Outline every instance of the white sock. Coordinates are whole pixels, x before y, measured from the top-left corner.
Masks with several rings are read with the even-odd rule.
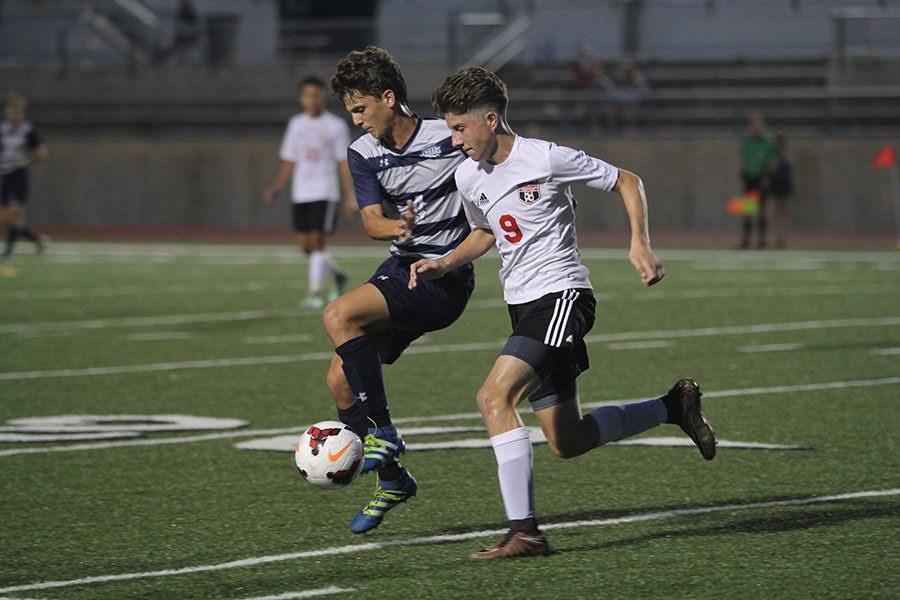
[[[603,406],[596,408],[588,413],[598,424],[600,434],[598,445],[603,445],[607,443],[627,438],[656,427],[665,421],[667,417],[667,411],[661,398],[621,405]]]
[[[323,251],[314,251],[309,256],[309,291],[311,295],[321,296],[322,292],[323,282],[329,271],[327,263],[327,254]]]
[[[502,496],[508,520],[514,520],[532,518],[534,513],[532,467],[532,447],[526,427],[520,427],[492,437],[490,437],[498,465],[498,475]]]

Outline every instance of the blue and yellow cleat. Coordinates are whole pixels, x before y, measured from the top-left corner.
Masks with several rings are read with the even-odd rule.
[[[364,439],[364,459],[361,473],[367,473],[377,469],[405,451],[405,443],[393,425],[381,427],[369,427],[368,432]]]
[[[389,481],[378,480],[373,499],[353,518],[350,524],[350,530],[354,533],[363,533],[375,528],[380,525],[388,511],[417,494],[417,481],[406,470],[403,476],[397,480]]]

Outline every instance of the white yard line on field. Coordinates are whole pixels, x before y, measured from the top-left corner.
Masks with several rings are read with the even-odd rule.
[[[850,327],[868,327],[900,325],[900,317],[887,317],[756,324],[740,326],[708,327],[692,329],[638,331],[591,335],[585,338],[586,343],[597,343],[669,339],[726,335],[824,329]],[[0,381],[109,375],[132,373],[222,367],[249,366],[264,364],[278,364],[319,360],[330,360],[332,355],[330,351],[305,354],[199,360],[188,361],[70,369],[40,370],[12,372],[0,372]],[[496,341],[438,345],[414,344],[404,354],[423,354],[493,350],[500,348],[505,340]],[[248,311],[248,313],[232,313],[236,315],[268,311]]]
[[[285,335],[251,336],[244,337],[242,341],[247,344],[268,344],[287,343],[306,342],[312,340],[312,335],[308,334],[287,334]]]
[[[148,332],[144,333],[134,333],[126,336],[126,341],[171,341],[192,339],[194,334],[187,332]]]
[[[308,590],[297,592],[289,592],[275,595],[271,595],[242,599],[245,600],[291,600],[316,597],[344,593],[351,593],[357,591],[353,588],[342,588],[331,586],[331,587]]]
[[[73,329],[103,329],[113,327],[136,327],[194,323],[225,322],[298,316],[298,311],[291,309],[281,309],[277,310],[253,310],[218,313],[198,313],[175,315],[169,315],[65,321],[53,321],[30,323],[23,323],[0,325],[0,333],[32,333],[38,331],[69,331]]]
[[[731,283],[712,288],[697,288],[681,291],[672,291],[657,289],[618,293],[595,292],[595,299],[599,302],[621,299],[628,299],[650,301],[676,299],[697,299],[763,297],[880,294],[900,292],[900,285],[882,284],[851,286],[832,285],[781,287],[748,287]],[[81,289],[65,288],[50,290],[17,290],[0,295],[0,300],[19,300],[24,301],[58,299],[69,300],[76,298],[186,294],[206,294],[212,291],[219,293],[240,293],[281,289],[297,291],[306,289],[306,284],[290,283],[277,287],[261,282],[249,282],[245,284],[182,285],[157,287],[147,286],[124,286],[120,288],[85,288]],[[468,308],[484,308],[505,307],[505,303],[500,297],[471,301]],[[607,286],[594,282],[598,289],[606,289]]]
[[[119,581],[171,577],[200,573],[252,567],[280,562],[327,556],[344,555],[397,547],[417,547],[439,545],[501,535],[506,529],[491,529],[461,533],[329,547],[292,553],[253,557],[226,562],[160,570],[95,576],[67,580],[39,582],[0,588],[0,593],[61,588]],[[641,513],[623,517],[542,524],[543,530],[572,529],[591,527],[602,527],[680,517],[791,506],[799,506],[865,498],[888,497],[900,494],[900,488],[864,491],[822,496],[773,501],[720,505]]]
[[[778,344],[772,344],[754,345],[738,347],[738,351],[744,353],[760,353],[775,352],[792,351],[801,349],[803,345],[799,343],[782,343]]]
[[[607,347],[610,350],[631,350],[654,349],[670,347],[673,343],[663,340],[647,340],[649,341],[637,342],[621,342],[609,343]]]
[[[44,256],[44,260],[62,257],[89,259],[94,258],[162,258],[253,259],[264,260],[279,259],[304,260],[294,245],[234,244],[130,243],[103,242],[93,243],[72,243],[60,242],[54,244]],[[794,250],[780,251],[776,254],[718,249],[673,249],[664,249],[660,254],[663,260],[696,261],[702,265],[712,261],[724,261],[735,265],[752,264],[776,265],[797,262],[807,263],[811,261],[844,263],[853,262],[887,263],[900,266],[900,257],[893,251],[846,250]],[[329,245],[329,252],[337,258],[354,259],[376,259],[388,257],[384,244],[372,243],[360,245]],[[627,261],[627,248],[601,248],[584,246],[580,250],[582,257],[592,260],[616,260]],[[487,256],[497,258],[497,253],[492,251]]]
[[[35,454],[41,454],[87,450],[98,450],[122,447],[165,445],[200,442],[241,437],[259,437],[303,432],[305,425],[285,428],[273,429],[249,429],[191,436],[132,440],[19,448],[0,450],[0,457]],[[742,398],[746,396],[830,390],[900,384],[900,376],[878,379],[855,380],[779,386],[707,391],[703,394],[705,398]],[[426,423],[480,419],[482,415],[478,412],[416,417],[404,417],[393,419],[395,424]],[[646,397],[583,403],[583,408],[588,409],[603,405],[622,404],[645,400],[650,396]]]
[[[872,349],[872,353],[878,355],[888,356],[900,354],[900,347],[893,347],[891,348]]]
[[[41,300],[104,297],[156,295],[169,294],[206,294],[210,292],[225,293],[233,292],[238,293],[276,289],[305,289],[306,285],[299,282],[284,282],[276,287],[270,283],[259,281],[246,281],[237,283],[172,284],[159,286],[145,285],[127,285],[111,287],[81,288],[23,289],[0,293],[0,300]]]

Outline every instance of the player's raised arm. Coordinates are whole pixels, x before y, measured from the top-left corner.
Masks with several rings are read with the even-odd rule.
[[[650,245],[646,197],[641,179],[633,173],[623,169],[619,169],[619,174],[614,190],[622,197],[628,214],[631,227],[631,241],[629,255],[629,259],[639,274],[643,285],[650,286],[660,281],[664,277],[665,272],[661,263],[654,254]]]
[[[448,272],[473,261],[483,255],[495,245],[495,237],[491,231],[479,228],[472,230],[463,242],[454,250],[440,259],[421,259],[410,265],[410,278],[408,286],[410,290],[417,286],[419,278],[426,279],[438,279]]]

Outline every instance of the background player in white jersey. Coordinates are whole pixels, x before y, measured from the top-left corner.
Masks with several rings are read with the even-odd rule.
[[[335,287],[333,298],[343,293],[348,276],[326,249],[326,236],[333,232],[342,190],[345,209],[349,217],[355,213],[356,205],[352,180],[346,160],[346,149],[349,144],[349,129],[344,120],[325,110],[326,100],[326,86],[322,80],[311,76],[302,80],[299,86],[299,102],[304,112],[291,118],[284,136],[280,152],[281,162],[273,183],[264,191],[263,198],[268,204],[274,202],[283,186],[292,179],[291,196],[293,204],[293,222],[299,247],[309,258],[309,296],[299,303],[302,309],[321,309],[324,305],[324,287],[329,276],[334,277]]]
[[[693,440],[707,460],[714,458],[716,447],[715,435],[700,409],[700,389],[692,379],[681,379],[665,396],[643,402],[597,408],[582,416],[574,379],[589,366],[584,337],[593,325],[595,305],[587,268],[581,264],[576,239],[574,201],[568,184],[578,181],[606,191],[615,191],[622,197],[631,223],[630,259],[646,287],[662,280],[665,271],[650,247],[645,195],[638,176],[575,150],[544,141],[516,136],[506,123],[507,91],[504,82],[485,68],[469,68],[452,75],[436,90],[432,101],[435,111],[446,118],[454,145],[463,149],[472,160],[465,161],[455,175],[472,229],[469,236],[455,251],[440,259],[418,261],[411,266],[409,286],[413,288],[477,258],[496,245],[502,258],[500,277],[514,330],[476,397],[497,458],[500,487],[511,531],[493,546],[474,554],[472,558],[485,559],[548,554],[551,548],[539,530],[534,511],[532,484],[532,446],[515,406],[528,397],[553,452],[563,458],[574,457],[606,443],[628,437],[664,423],[678,424]]]
[[[25,118],[26,100],[18,94],[9,94],[4,101],[4,119],[0,125],[0,171],[2,175],[0,182],[0,215],[7,230],[7,235],[3,254],[4,258],[12,253],[15,242],[20,235],[29,239],[37,246],[38,252],[42,252],[44,248],[43,236],[38,235],[26,222],[25,207],[29,198],[29,166],[46,158],[47,150],[33,124]]]
[[[364,437],[365,449],[363,472],[378,470],[378,483],[374,497],[352,520],[350,530],[358,534],[378,526],[387,511],[416,494],[417,482],[396,459],[406,446],[391,421],[381,364],[392,364],[411,342],[425,333],[446,327],[460,317],[474,288],[474,271],[470,263],[450,271],[443,277],[411,291],[407,288],[409,265],[422,258],[441,258],[463,241],[469,230],[453,173],[466,157],[451,145],[450,133],[442,120],[419,118],[407,108],[406,84],[399,66],[384,49],[373,47],[351,53],[338,64],[330,86],[341,99],[355,123],[367,132],[351,144],[347,154],[364,228],[373,239],[392,240],[389,256],[366,283],[346,293],[327,306],[322,319],[336,349],[326,380],[337,405],[339,418]],[[383,202],[387,207],[394,218],[383,213]]]

